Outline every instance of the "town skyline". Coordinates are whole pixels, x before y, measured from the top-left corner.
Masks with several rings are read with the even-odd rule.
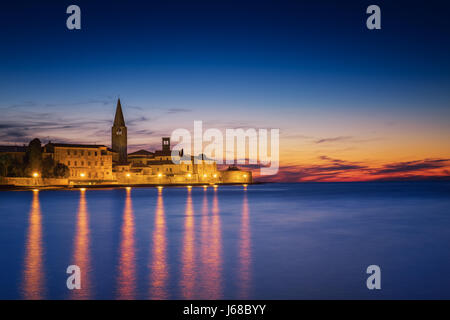
[[[271,3],[255,8],[244,4],[237,10],[230,4],[182,7],[161,4],[127,6],[119,4],[104,7],[99,4],[83,4],[83,29],[71,33],[64,26],[64,13],[59,24],[60,8],[38,4],[25,8],[10,3],[10,15],[1,20],[9,26],[0,31],[5,45],[0,57],[5,63],[0,78],[0,144],[23,144],[35,137],[46,141],[94,143],[108,145],[108,129],[115,100],[120,96],[125,106],[129,128],[129,151],[158,148],[160,136],[168,136],[177,128],[192,128],[194,120],[202,120],[205,126],[224,130],[228,128],[280,128],[280,173],[270,179],[274,181],[356,181],[392,179],[444,179],[450,177],[450,109],[450,74],[448,33],[445,11],[434,8],[412,8],[405,13],[400,3],[384,3],[383,29],[372,32],[365,28],[365,9],[347,4],[326,4],[330,11],[323,11],[324,4],[286,3],[273,10]],[[52,36],[34,40],[42,32]],[[22,20],[14,19],[14,12],[20,12]],[[332,11],[337,6],[349,6],[344,10]],[[42,14],[34,17],[36,7]],[[407,21],[419,21],[412,26]]]

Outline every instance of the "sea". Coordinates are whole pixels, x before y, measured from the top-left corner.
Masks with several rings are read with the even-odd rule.
[[[446,181],[416,182],[276,183],[224,186],[144,187],[96,189],[0,191],[0,299],[450,299],[450,182]]]

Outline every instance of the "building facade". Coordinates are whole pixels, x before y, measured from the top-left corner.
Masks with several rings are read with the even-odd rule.
[[[76,182],[87,182],[110,181],[114,181],[115,179],[113,175],[113,158],[114,152],[105,146],[101,145],[86,145],[54,143],[49,143],[44,146],[44,152],[51,155],[55,161],[65,165],[70,169],[69,181]]]

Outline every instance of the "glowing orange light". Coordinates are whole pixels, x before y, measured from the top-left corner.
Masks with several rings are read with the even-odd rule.
[[[214,174],[213,177],[216,178],[217,176],[217,174]]]
[[[182,275],[180,283],[182,291],[182,296],[186,299],[191,299],[194,292],[194,286],[196,282],[195,261],[195,248],[194,211],[192,202],[191,187],[192,186],[188,186],[188,191],[185,212],[184,231],[181,266],[181,273]]]
[[[191,174],[190,173],[186,175],[188,176],[186,177],[191,178]]]
[[[85,173],[81,173],[80,175],[81,177],[85,177]]]
[[[207,176],[207,174],[204,174],[203,177],[206,178]]]
[[[135,297],[136,283],[136,263],[135,240],[135,223],[132,203],[131,192],[127,189],[122,221],[120,246],[119,253],[119,272],[117,280],[118,293],[118,299],[132,299]]]
[[[152,262],[150,280],[151,278],[151,287],[152,299],[168,299],[167,284],[169,277],[167,259],[167,245],[166,226],[163,199],[162,186],[158,186],[158,194],[154,221],[155,229],[153,235]]]
[[[245,174],[242,176],[245,178],[248,176]]]
[[[82,285],[80,290],[71,290],[71,299],[89,299],[90,295],[90,282],[91,278],[89,270],[91,265],[90,254],[90,240],[89,217],[89,213],[87,207],[85,188],[81,188],[77,218],[76,227],[76,234],[74,240],[73,262],[74,260],[80,268],[80,270],[87,270],[81,273],[81,281]]]
[[[158,177],[162,177],[162,174],[160,173],[159,172]]]
[[[33,192],[39,192],[39,189],[33,189]]]
[[[45,284],[42,275],[44,273],[43,260],[42,228],[40,205],[38,193],[34,193],[30,211],[25,252],[25,260],[23,266],[23,298],[36,300],[45,298]]]
[[[35,172],[33,173],[33,177],[37,178],[38,176],[39,178],[39,173]]]
[[[126,187],[126,190],[129,190],[127,191],[131,190],[131,187]]]
[[[131,176],[130,173],[127,173],[126,176],[129,177]]]

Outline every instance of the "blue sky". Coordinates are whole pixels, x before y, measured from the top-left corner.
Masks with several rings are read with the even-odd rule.
[[[341,141],[340,137],[352,137],[353,141],[386,141],[383,145],[407,145],[409,137],[418,142],[418,146],[408,145],[403,153],[396,156],[395,160],[406,160],[412,157],[442,157],[445,137],[449,136],[450,112],[450,31],[449,6],[443,1],[414,2],[408,1],[378,1],[382,14],[382,30],[371,31],[366,28],[366,9],[373,1],[184,1],[18,1],[13,4],[3,4],[0,13],[0,111],[3,115],[0,124],[0,143],[26,143],[35,135],[43,140],[109,143],[109,132],[117,97],[121,97],[129,130],[129,142],[132,149],[157,146],[161,137],[180,127],[191,128],[193,120],[202,120],[214,127],[245,127],[280,128],[286,153],[309,151],[308,159],[333,155],[355,159],[356,155],[345,152],[348,148],[359,149],[359,158],[369,161],[376,155],[368,154],[369,147],[385,155],[390,151],[379,146],[334,145],[325,150],[313,151],[307,141]],[[66,28],[66,7],[71,4],[80,5],[82,17],[82,29],[74,32]],[[418,127],[426,133],[422,140],[415,136]]]

